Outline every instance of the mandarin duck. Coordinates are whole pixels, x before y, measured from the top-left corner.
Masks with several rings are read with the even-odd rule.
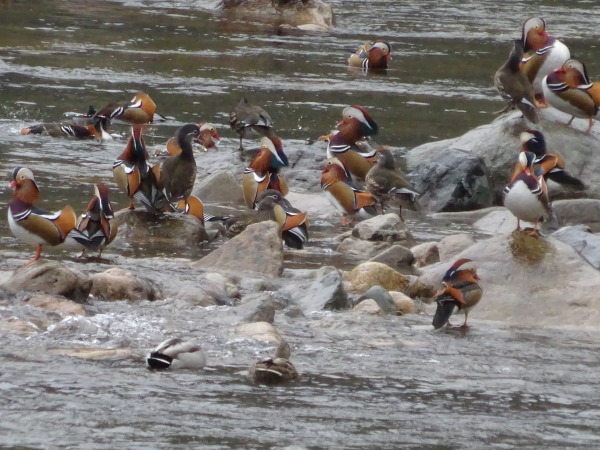
[[[520,231],[520,220],[534,223],[534,228],[531,235],[539,236],[538,224],[552,215],[546,184],[543,175],[534,169],[533,163],[535,159],[535,154],[530,152],[520,152],[519,157],[519,161],[513,174],[510,184],[504,188],[503,193],[504,206],[516,216],[517,220],[517,226],[515,231]]]
[[[435,294],[434,298],[436,299],[437,307],[432,323],[434,329],[438,329],[449,323],[450,316],[454,313],[456,307],[459,313],[465,313],[465,320],[462,327],[468,327],[467,322],[468,314],[472,308],[476,306],[482,297],[483,291],[478,283],[480,279],[478,275],[476,265],[469,259],[463,258],[456,261],[445,274],[442,281],[443,288]]]
[[[595,119],[598,115],[600,108],[600,82],[591,83],[588,76],[586,66],[580,61],[573,59],[569,59],[563,66],[557,69],[546,77],[543,84],[544,94],[548,103],[555,108],[572,116],[566,125],[570,126],[575,117],[589,119],[589,124],[586,133],[590,133]]]
[[[377,40],[373,42],[368,41],[359,48],[358,51],[351,55],[348,59],[348,63],[350,67],[360,67],[364,70],[373,69],[388,69],[388,62],[391,58],[391,47],[389,43],[382,40]]]
[[[192,141],[198,138],[200,133],[198,125],[193,124],[187,124],[180,128],[175,135],[177,145],[183,150],[179,153],[168,157],[161,163],[158,181],[159,189],[161,189],[168,202],[173,206],[177,204],[180,200],[186,200],[191,194],[196,178],[197,166],[193,152]]]
[[[113,241],[117,234],[118,224],[110,222],[114,217],[113,209],[108,197],[109,191],[107,186],[102,184],[94,185],[94,196],[81,216],[75,228],[70,231],[68,237],[84,247],[82,257],[88,249],[94,251],[98,251],[100,257],[104,248]]]
[[[547,153],[546,142],[544,136],[540,130],[526,130],[520,134],[521,152],[532,152],[535,156],[533,164],[541,167],[544,178],[550,191],[550,184],[556,184],[563,188],[580,191],[585,189],[585,184],[580,180],[569,173],[565,168],[565,163],[561,155],[557,152],[550,154]]]
[[[254,363],[250,366],[248,371],[250,379],[256,384],[265,384],[272,385],[285,384],[293,381],[297,379],[299,375],[293,364],[289,361],[290,355],[290,348],[288,343],[282,339],[279,344],[273,357],[268,357],[260,360]]]
[[[269,189],[257,195],[257,203],[260,205],[266,197],[271,197],[273,201],[271,212],[272,212],[271,218],[279,224],[284,242],[288,247],[296,249],[302,249],[304,245],[309,239],[307,225],[308,225],[307,214],[292,206],[290,202],[278,191],[273,189]]]
[[[153,123],[155,115],[161,117],[156,112],[156,105],[149,95],[143,92],[138,92],[128,104],[122,105],[115,103],[110,103],[97,112],[94,117],[105,117],[111,120],[117,119],[132,124],[146,124]]]
[[[265,137],[260,140],[261,145],[258,153],[245,170],[242,179],[242,187],[244,199],[249,208],[255,208],[257,204],[257,196],[262,192],[268,189],[274,189],[280,192],[285,196],[288,192],[288,188],[284,176],[280,173],[280,169],[288,165],[288,159],[282,148],[281,140],[275,136]]]
[[[189,195],[186,199],[182,199],[177,202],[177,204],[173,206],[174,212],[190,215],[196,217],[201,220],[204,225],[205,220],[204,207],[202,201],[197,197],[193,195]]]
[[[418,193],[410,189],[411,184],[395,166],[395,162],[392,152],[386,148],[378,149],[377,162],[368,172],[365,179],[367,189],[373,196],[380,205],[383,215],[385,208],[385,203],[393,200],[397,200],[399,196],[408,197],[411,203],[415,203]],[[401,216],[402,205],[400,205],[400,218]]]
[[[168,369],[172,370],[183,369],[202,369],[206,364],[206,356],[200,345],[177,338],[172,338],[164,341],[146,356],[146,364],[149,369],[162,370]]]
[[[112,137],[108,131],[110,123],[110,119],[105,117],[97,117],[92,120],[92,124],[85,125],[56,123],[44,123],[28,127],[21,129],[21,135],[36,134],[48,135],[54,137],[65,137],[77,139],[89,139],[112,140]]]
[[[199,125],[200,134],[194,142],[200,144],[201,148],[200,151],[207,151],[211,148],[217,149],[216,145],[217,145],[220,139],[215,126],[209,123],[203,123]],[[155,151],[153,156],[172,156],[181,153],[181,149],[177,143],[176,137],[170,137],[167,141],[165,149]]]
[[[151,166],[148,162],[148,152],[143,138],[141,133],[142,129],[142,125],[134,125],[132,128],[132,136],[130,137],[124,150],[113,164],[113,175],[118,186],[127,194],[130,199],[129,209],[135,209],[133,199],[135,198],[143,204],[147,211],[156,214],[161,213],[166,205],[166,200],[159,189],[158,182],[160,165]]]
[[[231,129],[239,136],[240,142],[239,150],[243,152],[243,139],[248,137],[259,136],[263,136],[270,137],[274,135],[272,118],[262,107],[250,104],[246,98],[242,97],[231,112],[229,121]]]
[[[342,225],[351,225],[354,221],[355,214],[362,210],[372,215],[376,215],[375,203],[375,199],[371,193],[360,189],[354,185],[350,178],[349,173],[342,161],[336,158],[328,158],[326,162],[321,174],[321,187],[331,204],[343,214]]]
[[[378,133],[378,126],[365,109],[359,106],[348,106],[343,111],[342,121],[338,123],[340,130],[336,133],[319,137],[320,141],[328,141],[327,158],[337,158],[341,160],[352,175],[356,176],[360,180],[364,180],[367,173],[376,162],[377,150],[368,147],[367,151],[358,151],[357,142],[374,135]]]
[[[497,70],[494,76],[494,84],[501,97],[508,100],[508,105],[498,113],[500,114],[517,107],[530,122],[538,123],[539,119],[534,102],[533,88],[528,78],[520,69],[520,65],[523,55],[523,42],[518,39],[513,42],[513,47],[506,62]]]
[[[543,18],[532,17],[525,20],[522,27],[522,35],[523,49],[525,53],[521,65],[521,70],[527,77],[532,84],[535,95],[543,95],[542,82],[545,76],[563,65],[570,57],[570,52],[567,46],[557,39],[547,34],[546,29],[546,24]]]
[[[65,206],[61,211],[52,213],[37,208],[33,205],[39,200],[39,189],[32,171],[24,167],[16,167],[12,172],[12,180],[8,187],[14,188],[13,197],[8,209],[8,218],[9,226],[14,236],[25,243],[37,246],[37,250],[33,258],[26,262],[25,266],[31,264],[39,259],[44,245],[55,246],[63,243],[69,232],[76,226],[76,216],[74,210],[69,206]]]

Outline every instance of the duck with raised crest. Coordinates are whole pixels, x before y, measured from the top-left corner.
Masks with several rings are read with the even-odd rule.
[[[179,338],[172,338],[164,341],[146,356],[146,364],[148,368],[156,370],[166,370],[191,369],[195,370],[203,368],[206,364],[206,356],[200,345],[192,342],[183,340]]]
[[[39,209],[34,206],[39,199],[39,189],[32,171],[24,167],[17,167],[12,172],[12,180],[8,186],[14,189],[13,198],[8,209],[8,218],[9,226],[14,236],[26,243],[37,246],[37,251],[33,258],[25,263],[25,265],[31,264],[39,259],[44,245],[55,246],[63,243],[69,232],[76,226],[76,214],[70,206],[64,207],[61,211],[52,213]]]
[[[273,122],[270,116],[262,107],[249,103],[245,97],[242,97],[231,112],[229,121],[231,129],[239,136],[240,142],[239,150],[243,152],[243,139],[254,136],[263,136],[270,137],[274,135]]]
[[[148,124],[153,122],[156,116],[165,119],[156,113],[156,105],[149,95],[143,92],[138,92],[128,104],[121,105],[117,103],[110,103],[97,112],[94,117],[104,117],[112,120],[117,119],[132,124]]]
[[[64,137],[76,139],[88,139],[113,140],[108,130],[110,123],[110,119],[105,117],[96,117],[92,119],[92,123],[87,125],[56,123],[44,123],[24,128],[20,131],[22,135],[36,134],[47,135],[54,137]]]
[[[350,67],[360,67],[364,70],[373,69],[388,69],[388,62],[391,58],[391,47],[388,42],[381,40],[377,40],[373,42],[368,41],[364,44],[353,54],[348,59],[348,63]]]
[[[279,344],[273,357],[268,357],[260,360],[252,364],[249,368],[248,373],[251,380],[256,384],[276,385],[289,383],[295,381],[299,376],[297,371],[293,364],[289,361],[291,351],[288,342],[282,339]]]

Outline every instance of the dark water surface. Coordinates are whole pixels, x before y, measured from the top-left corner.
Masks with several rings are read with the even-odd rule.
[[[380,318],[326,313],[296,321],[279,313],[275,321],[292,343],[294,359],[303,378],[294,387],[270,389],[252,386],[245,380],[245,367],[271,348],[253,340],[236,337],[230,324],[213,319],[214,310],[181,306],[174,299],[156,303],[95,303],[90,318],[67,318],[26,337],[0,330],[0,446],[7,448],[185,448],[197,447],[352,448],[599,448],[599,333],[580,330],[528,330],[474,320],[472,330],[431,333],[428,316]],[[146,140],[152,149],[160,147],[182,123],[214,122],[223,138],[219,151],[234,152],[238,142],[228,127],[228,113],[242,94],[269,110],[287,147],[320,163],[325,149],[312,141],[332,128],[346,104],[363,104],[381,126],[378,141],[401,151],[429,141],[454,137],[493,119],[503,104],[491,86],[494,71],[504,60],[524,18],[537,13],[546,19],[551,33],[564,39],[575,56],[586,62],[592,80],[600,77],[600,14],[594,1],[504,1],[331,1],[337,17],[337,28],[326,34],[279,32],[272,26],[227,19],[211,10],[216,1],[0,1],[0,175],[4,187],[10,170],[19,164],[33,168],[42,190],[43,206],[54,210],[68,203],[80,212],[90,199],[92,183],[102,181],[114,188],[113,203],[122,208],[128,203],[112,183],[111,163],[124,147],[128,129],[124,124],[113,123],[114,142],[98,143],[18,135],[21,128],[35,123],[67,120],[65,112],[84,112],[90,103],[99,107],[112,100],[127,102],[138,89],[148,92],[169,121],[152,126]],[[174,333],[200,338],[208,352],[210,369],[197,373],[150,373],[143,369],[139,360],[149,346]],[[387,74],[366,74],[346,68],[346,59],[364,40],[383,36],[392,43],[393,60]],[[5,189],[0,197],[0,246],[2,270],[14,269],[31,251],[11,236],[5,217],[10,193]],[[85,360],[62,355],[61,350],[79,346],[132,349],[133,355],[104,361]],[[40,313],[11,299],[0,302],[0,320],[26,317],[31,324],[46,323],[54,313]],[[165,250],[145,255],[108,248],[104,254],[135,265],[152,264],[151,256],[166,256]],[[425,224],[413,224],[422,240],[461,230],[459,226],[439,230]],[[333,224],[317,222],[316,239],[336,232]],[[201,170],[211,167],[206,155],[197,158]],[[318,179],[302,187],[314,191]],[[50,249],[48,254],[55,258],[63,252]],[[199,257],[194,251],[179,257]],[[241,173],[243,162],[231,170]]]

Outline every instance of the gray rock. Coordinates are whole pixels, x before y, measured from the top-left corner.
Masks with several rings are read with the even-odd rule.
[[[576,225],[581,224],[587,226],[594,233],[600,232],[600,200],[596,199],[569,199],[567,200],[557,200],[552,202],[552,206],[553,212],[562,226]]]
[[[597,269],[600,269],[600,236],[591,233],[588,227],[584,225],[578,225],[565,227],[552,234],[553,237],[571,246],[585,258],[591,265]]]
[[[440,241],[438,245],[439,253],[439,259],[442,261],[446,261],[452,258],[463,250],[469,247],[475,243],[475,241],[471,235],[463,233],[459,234],[451,235],[445,237]]]
[[[320,275],[310,284],[303,295],[298,298],[297,302],[299,306],[305,314],[326,309],[331,310],[343,309],[352,307],[342,283],[342,276],[339,270],[333,267],[323,267],[320,271]]]
[[[414,256],[416,265],[419,267],[424,267],[422,266],[433,264],[440,261],[440,257],[439,250],[437,242],[425,242],[414,246],[410,249]]]
[[[355,258],[360,261],[363,261],[380,253],[389,247],[390,243],[386,241],[368,241],[353,237],[347,237],[339,244],[336,250],[340,253]]]
[[[117,300],[155,300],[159,299],[159,294],[150,282],[137,277],[130,272],[119,268],[112,268],[100,273],[92,275],[93,286],[91,292],[94,297],[108,301]]]
[[[61,262],[46,260],[40,260],[30,265],[17,269],[9,279],[4,283],[3,287],[12,292],[22,291],[43,292],[48,294],[59,295],[80,303],[86,302],[92,288],[92,280],[86,275],[78,271],[69,268]]]
[[[274,323],[275,311],[282,309],[282,305],[271,295],[267,293],[256,293],[242,299],[242,302],[235,309],[236,314],[240,319],[240,323],[263,322]]]
[[[396,314],[396,307],[392,297],[388,291],[384,288],[378,285],[370,287],[367,291],[362,297],[364,299],[374,299],[384,313],[391,314]]]
[[[278,225],[271,220],[250,225],[241,233],[225,243],[203,258],[196,262],[191,263],[192,268],[205,268],[215,271],[227,271],[236,273],[243,272],[254,272],[273,277],[279,277],[283,270],[283,247]]]
[[[229,170],[219,170],[197,182],[192,192],[193,195],[199,198],[204,202],[211,202],[229,204],[242,204],[244,201],[241,184],[236,177],[234,173]]]
[[[399,244],[395,244],[374,256],[368,261],[380,262],[404,274],[416,274],[418,272],[414,266],[416,261],[415,256],[411,250]]]
[[[415,245],[415,240],[407,226],[400,218],[397,214],[392,213],[388,214],[376,216],[358,223],[352,230],[352,236],[361,239],[371,241],[382,241],[392,243],[399,243],[408,247]]]

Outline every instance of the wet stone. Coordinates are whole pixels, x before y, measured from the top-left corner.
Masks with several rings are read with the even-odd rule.
[[[159,299],[160,295],[155,288],[149,281],[143,280],[137,277],[130,272],[119,268],[112,268],[100,273],[92,275],[93,284],[91,294],[96,298],[109,301],[114,300],[155,300]]]
[[[375,300],[383,312],[387,314],[396,314],[396,307],[394,303],[393,298],[387,290],[380,286],[373,286],[366,291],[363,298],[367,299],[371,299]]]

